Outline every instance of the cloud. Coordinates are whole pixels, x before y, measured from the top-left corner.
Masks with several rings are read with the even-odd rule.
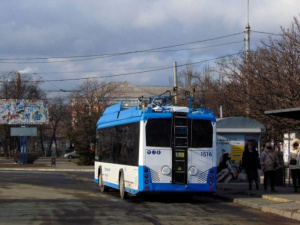
[[[18,70],[19,73],[35,73],[36,71],[36,67],[35,69],[33,68],[27,67],[24,69]]]
[[[0,15],[0,33],[1,37],[0,48],[1,72],[18,70],[37,74],[42,79],[61,79],[78,78],[88,76],[107,76],[112,75],[111,80],[127,80],[135,84],[156,85],[167,85],[173,73],[172,69],[141,74],[124,76],[112,76],[121,73],[125,73],[134,68],[140,68],[146,71],[150,68],[165,67],[172,67],[174,60],[179,64],[183,64],[190,60],[198,62],[241,51],[244,47],[244,31],[247,20],[247,0],[241,0],[187,0],[183,1],[177,0],[97,0],[63,0],[29,0],[23,1],[12,0],[1,2]],[[299,15],[299,0],[278,0],[274,1],[266,0],[250,0],[250,22],[251,30],[276,33],[280,33],[280,26],[289,27],[294,17]],[[130,54],[123,54],[90,60],[86,58],[71,58],[78,61],[71,61],[67,58],[62,63],[50,57],[103,55],[107,54],[138,51],[192,42],[207,40],[208,41],[149,52]],[[75,88],[81,81],[67,81],[65,82],[46,82],[51,88]],[[261,38],[267,38],[267,35],[251,32],[251,47],[255,48]],[[241,34],[215,40],[214,38],[237,33]],[[21,59],[17,63],[10,61],[3,61],[3,59]],[[199,63],[195,66],[198,70],[207,63]],[[27,60],[33,58],[47,58],[47,60]],[[169,50],[182,49],[179,51],[169,51]],[[231,44],[223,45],[231,42],[237,42]]]

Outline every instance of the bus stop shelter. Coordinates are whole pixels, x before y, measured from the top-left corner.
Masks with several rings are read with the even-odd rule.
[[[265,115],[283,118],[293,119],[297,121],[300,121],[300,107],[296,108],[294,108],[282,109],[266,111],[264,113]],[[295,138],[299,138],[300,132],[298,131],[294,131],[290,132],[289,130],[289,133],[285,134],[284,135],[283,146],[284,158],[284,162],[287,163],[288,163],[288,159],[290,150],[290,142]]]
[[[252,142],[260,154],[261,138],[261,133],[265,132],[266,129],[264,125],[258,121],[250,118],[244,117],[230,117],[226,118],[221,118],[217,119],[217,159],[218,183],[236,182],[234,181],[240,182],[242,181],[241,170],[241,162],[244,149],[245,145],[249,142]],[[247,180],[243,180],[244,182]]]
[[[300,121],[300,107],[295,108],[282,109],[266,111],[265,110],[264,114],[270,116],[274,116],[283,118],[287,118],[296,120]],[[283,148],[284,163],[287,165],[290,151],[290,143],[295,137],[296,139],[296,134],[295,132],[292,136],[290,132],[287,135],[285,134],[284,133]],[[289,174],[289,185],[290,183],[290,172]]]

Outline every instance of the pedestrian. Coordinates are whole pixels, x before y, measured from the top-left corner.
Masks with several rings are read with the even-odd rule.
[[[256,190],[259,190],[258,179],[258,169],[260,169],[259,160],[259,156],[258,152],[255,148],[253,143],[252,142],[248,142],[245,146],[242,158],[242,168],[246,170],[245,171],[247,175],[249,186],[249,190],[253,189],[252,188],[252,182],[254,181],[256,186]]]
[[[297,192],[298,190],[297,184],[298,185],[300,186],[300,149],[299,145],[300,141],[299,139],[294,139],[291,144],[291,151],[289,157],[289,168],[291,172],[294,189],[294,192]]]
[[[285,183],[285,168],[283,156],[283,152],[281,150],[279,145],[277,144],[275,144],[274,147],[275,154],[277,155],[279,161],[278,162],[278,167],[276,168],[275,175],[275,186],[284,185]]]
[[[278,165],[279,160],[270,142],[267,142],[265,146],[264,150],[261,154],[261,164],[262,170],[264,174],[264,189],[265,193],[267,191],[268,181],[270,181],[271,190],[272,192],[276,192],[275,187],[275,172]]]

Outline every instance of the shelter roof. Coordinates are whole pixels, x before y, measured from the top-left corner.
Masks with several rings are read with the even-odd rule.
[[[221,118],[217,119],[217,132],[220,133],[261,133],[266,131],[265,125],[264,125],[258,121],[250,118],[242,117],[230,117],[226,118]]]
[[[300,107],[296,108],[294,108],[282,109],[266,111],[263,113],[266,115],[275,116],[285,118],[289,118],[297,120],[300,120]]]

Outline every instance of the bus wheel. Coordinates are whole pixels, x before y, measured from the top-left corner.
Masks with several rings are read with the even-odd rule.
[[[120,195],[121,199],[126,199],[127,197],[127,192],[125,192],[125,188],[124,175],[122,172],[120,176],[119,185]]]
[[[109,189],[104,185],[103,184],[103,176],[101,172],[100,172],[98,177],[98,181],[99,187],[101,192],[105,192]]]

